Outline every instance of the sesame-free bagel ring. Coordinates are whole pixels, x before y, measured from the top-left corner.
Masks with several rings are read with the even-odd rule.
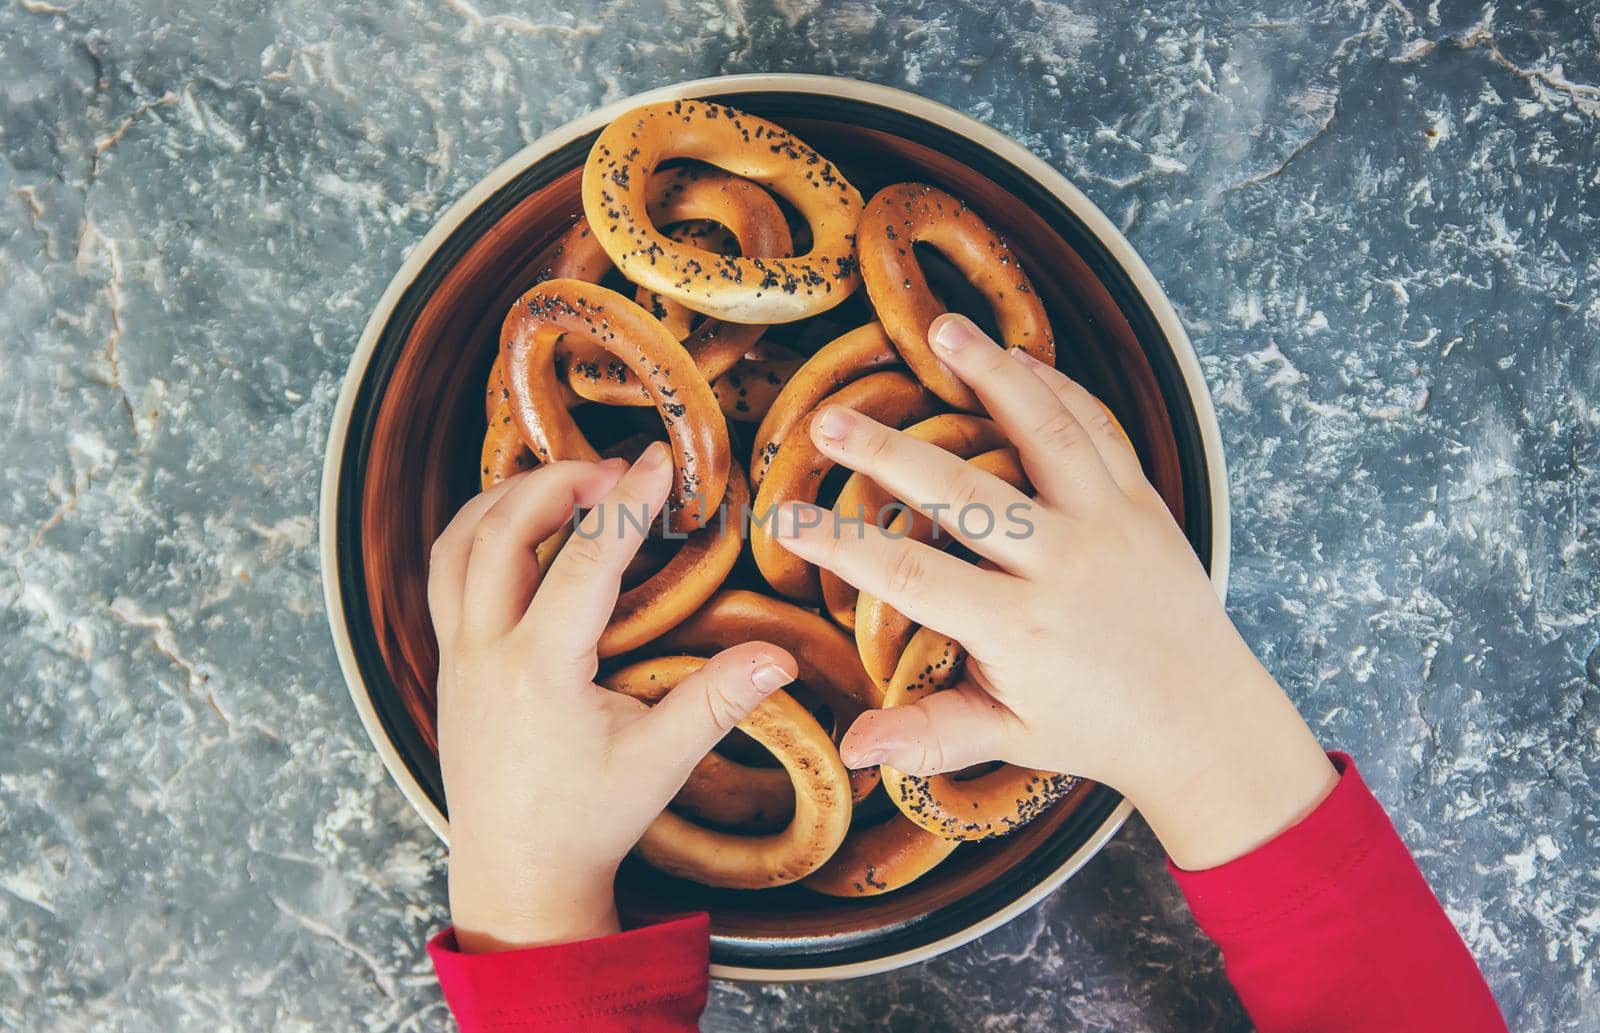
[[[835,737],[840,737],[863,711],[882,707],[882,686],[869,681],[850,638],[823,616],[775,598],[746,590],[724,590],[715,595],[707,604],[656,642],[653,648],[691,653],[710,653],[752,640],[768,641],[787,650],[798,662],[798,681],[820,698],[831,710]],[[877,768],[850,771],[853,800],[863,800],[878,784]]]
[[[749,468],[752,486],[757,489],[786,437],[816,409],[823,399],[852,381],[900,362],[899,356],[879,323],[872,322],[845,333],[826,344],[809,357],[784,385],[758,425]]]
[[[946,309],[932,293],[912,247],[917,242],[936,247],[970,282],[991,305],[1005,347],[1021,349],[1052,366],[1056,347],[1043,305],[1006,241],[961,201],[934,187],[917,183],[901,183],[882,188],[868,204],[858,234],[862,274],[874,309],[897,349],[925,386],[954,408],[978,412],[982,406],[974,393],[935,358],[926,339],[930,323]]]
[[[809,711],[785,691],[775,691],[736,727],[776,755],[794,786],[794,813],[784,830],[766,835],[744,835],[706,828],[668,809],[655,818],[635,847],[644,860],[665,873],[712,886],[743,889],[761,889],[793,883],[816,870],[833,855],[848,832],[853,809],[848,775],[829,737]],[[620,689],[636,688],[649,682],[648,673],[639,668],[658,663],[679,670],[681,657],[668,657],[663,660],[646,660],[629,671],[629,677],[612,682]]]
[[[596,649],[601,658],[616,656],[647,644],[686,619],[719,590],[736,563],[743,546],[742,517],[749,504],[748,484],[742,470],[735,461],[730,468],[721,512],[713,516],[706,525],[684,537],[667,563],[639,584],[621,593]]]
[[[502,324],[501,341],[509,403],[521,436],[543,463],[563,459],[593,460],[600,458],[563,403],[553,357],[561,335],[590,340],[621,360],[643,384],[661,416],[673,453],[675,476],[666,514],[667,526],[676,531],[695,531],[715,515],[727,489],[731,459],[727,426],[711,388],[683,346],[661,324],[631,300],[609,289],[576,280],[555,278],[538,285],[519,298]]]
[[[858,897],[873,896],[899,889],[918,879],[948,858],[960,844],[959,840],[947,839],[929,832],[909,820],[897,810],[881,822],[852,829],[831,859],[802,883],[805,888],[833,897]]]
[[[672,802],[675,809],[689,819],[747,834],[777,831],[787,826],[794,815],[795,793],[789,774],[781,767],[760,767],[741,764],[713,750],[698,763]],[[600,679],[602,687],[654,704],[706,663],[703,658],[691,656],[663,656],[629,664]]]
[[[854,237],[863,206],[859,192],[817,152],[775,124],[709,101],[681,100],[642,106],[619,116],[600,133],[585,164],[582,185],[583,209],[598,240],[627,279],[704,314],[739,323],[786,323],[817,314],[843,301],[860,284]],[[790,202],[809,224],[814,245],[806,255],[785,258],[729,257],[675,242],[649,222],[649,179],[663,161],[674,158],[695,159],[765,186]]]

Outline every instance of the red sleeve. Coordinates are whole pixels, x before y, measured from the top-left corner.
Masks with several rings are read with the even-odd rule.
[[[701,913],[593,940],[524,950],[469,955],[459,952],[452,929],[439,934],[428,945],[444,996],[463,1033],[486,1031],[583,1031],[587,1033],[679,1033],[696,1029],[707,999],[709,948],[709,916]]]
[[[1329,754],[1341,774],[1334,790],[1310,815],[1257,850],[1217,868],[1191,873],[1169,865],[1199,925],[1221,948],[1230,979],[1259,1030],[1327,1033],[1374,1030],[1504,1031],[1506,1026],[1476,963],[1442,909],[1384,811],[1345,754]]]

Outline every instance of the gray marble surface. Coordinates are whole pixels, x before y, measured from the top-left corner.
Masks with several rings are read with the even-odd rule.
[[[1595,531],[1600,485],[1600,6],[1197,0],[1155,4],[894,0],[660,0],[644,3],[399,0],[395,4],[6,0],[0,8],[0,378],[4,475],[0,512],[0,1027],[20,1029],[444,1029],[449,1024],[421,944],[445,919],[441,850],[390,784],[351,710],[324,624],[312,518],[332,401],[369,306],[444,205],[533,137],[600,103],[673,80],[759,69],[832,73],[903,86],[954,105],[1013,135],[1079,183],[1144,253],[1190,327],[1220,408],[1236,511],[1232,612],[1327,742],[1355,752],[1520,1030],[1599,1029],[1600,562]],[[1135,821],[1078,879],[1008,927],[924,966],[843,985],[715,988],[706,1029],[1232,1030],[1248,1027],[1210,946],[1192,929],[1150,833]]]

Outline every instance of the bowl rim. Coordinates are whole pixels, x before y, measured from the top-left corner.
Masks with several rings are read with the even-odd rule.
[[[363,727],[394,783],[414,810],[442,842],[449,843],[447,820],[416,780],[383,727],[358,664],[343,601],[337,529],[340,477],[355,404],[371,358],[399,301],[441,245],[489,197],[544,157],[639,105],[716,94],[771,92],[834,96],[897,109],[964,135],[1009,163],[1061,200],[1123,269],[1156,320],[1178,366],[1198,426],[1206,468],[1211,525],[1210,578],[1220,600],[1226,601],[1231,552],[1231,517],[1226,466],[1219,424],[1199,359],[1177,313],[1144,261],[1106,215],[1059,171],[1008,136],[951,107],[899,88],[837,76],[789,73],[756,73],[709,77],[662,86],[603,105],[535,139],[501,163],[449,206],[405,257],[368,318],[346,370],[330,422],[319,496],[318,537],[324,602],[341,672]],[[845,979],[884,972],[938,956],[1001,926],[1046,898],[1088,863],[1120,829],[1134,809],[1124,798],[1086,841],[1057,868],[1016,900],[950,935],[914,949],[857,962],[810,968],[767,969],[712,963],[712,977],[744,981],[781,982]]]

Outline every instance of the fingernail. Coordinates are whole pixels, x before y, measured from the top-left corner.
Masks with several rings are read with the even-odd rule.
[[[791,542],[800,537],[804,531],[820,526],[821,520],[820,512],[814,507],[806,507],[799,504],[783,504],[772,514],[774,537],[784,543]]]
[[[857,770],[881,765],[887,758],[887,751],[877,748],[873,748],[853,754],[851,758],[843,758],[848,768]]]
[[[1043,362],[1028,352],[1021,348],[1010,349],[1011,356],[1026,366],[1035,367],[1040,367],[1045,365]]]
[[[641,455],[635,464],[635,469],[646,472],[653,471],[661,467],[668,461],[669,457],[667,446],[663,442],[657,441],[650,444]]]
[[[981,343],[986,339],[977,326],[963,316],[951,316],[940,319],[931,338],[931,345],[948,355],[954,355],[965,349]]]
[[[822,410],[812,422],[813,435],[835,444],[843,441],[848,435],[854,422],[851,414],[841,407],[831,406]]]
[[[769,693],[781,688],[794,680],[792,676],[780,666],[772,663],[765,663],[755,668],[751,675],[751,683],[759,690],[764,693]]]

